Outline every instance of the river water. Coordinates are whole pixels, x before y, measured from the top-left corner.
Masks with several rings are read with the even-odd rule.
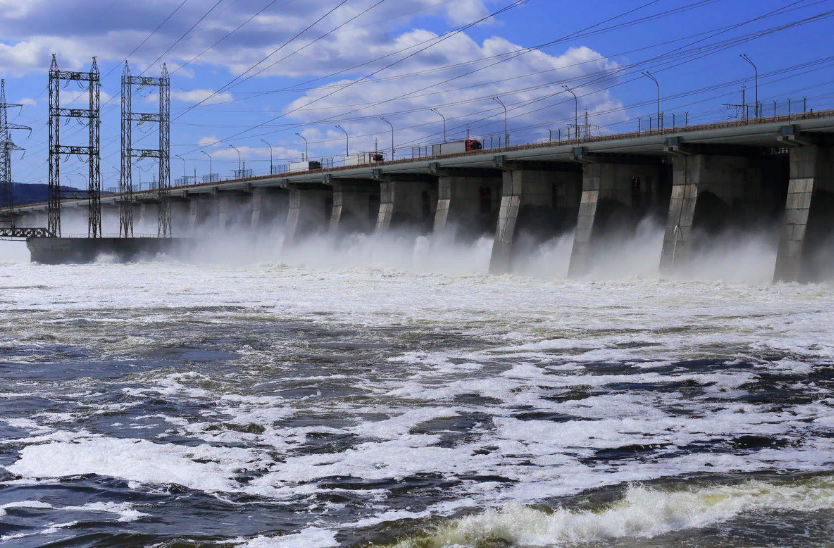
[[[714,259],[711,272],[684,281],[658,278],[656,235],[623,251],[618,265],[581,282],[563,279],[571,242],[555,240],[522,263],[517,275],[487,277],[490,241],[461,246],[418,239],[316,243],[283,257],[273,244],[211,243],[193,258],[159,257],[133,264],[117,264],[105,256],[92,266],[28,265],[23,246],[0,242],[0,543],[18,547],[211,546],[274,547],[395,546],[403,548],[569,546],[830,546],[834,533],[834,291],[830,285],[771,284],[773,249],[750,241]]]

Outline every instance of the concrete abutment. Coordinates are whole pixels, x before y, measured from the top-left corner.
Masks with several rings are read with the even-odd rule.
[[[252,192],[252,212],[250,222],[250,228],[255,231],[275,223],[286,223],[286,219],[289,209],[289,193],[286,189],[269,187],[255,187]]]
[[[333,189],[322,184],[312,184],[302,185],[298,184],[291,187],[289,191],[289,206],[284,241],[285,246],[292,245],[313,234],[324,232],[327,228],[332,215],[333,203]]]
[[[641,220],[649,216],[659,215],[668,201],[670,182],[669,165],[664,163],[662,158],[621,155],[609,155],[589,156],[577,151],[576,156],[583,162],[582,189],[575,234],[569,269],[569,277],[580,277],[589,273],[601,252],[603,243],[613,246],[632,236]]]
[[[380,176],[380,200],[379,211],[376,223],[376,232],[381,234],[392,230],[407,229],[423,233],[430,232],[437,209],[438,197],[438,185],[435,177],[417,175],[413,176],[402,175],[400,176]]]
[[[781,209],[786,189],[782,180],[786,178],[783,166],[784,158],[759,149],[733,152],[732,147],[725,147],[717,151],[673,156],[673,184],[664,233],[663,247],[661,253],[660,272],[665,275],[683,272],[690,268],[698,253],[710,249],[719,234],[749,232],[756,228],[767,229]]]
[[[370,180],[354,180],[348,181],[336,179],[332,181],[332,210],[329,225],[330,234],[345,234],[354,232],[363,233],[368,233],[372,232],[376,224],[380,206],[380,183]]]
[[[790,148],[790,177],[774,276],[774,281],[799,282],[819,281],[823,276],[826,264],[829,268],[832,261],[829,240],[834,232],[834,149],[831,142],[819,141]]]
[[[496,225],[501,199],[501,191],[503,183],[501,172],[497,170],[444,170],[438,173],[438,197],[434,221],[434,235],[452,232],[460,239],[473,239],[485,234],[492,235]]]
[[[509,164],[504,172],[500,207],[490,263],[490,274],[501,274],[509,272],[518,249],[519,236],[523,233],[532,237],[537,244],[573,228],[577,217],[582,184],[581,167],[575,164],[541,164],[525,168],[523,163]]]

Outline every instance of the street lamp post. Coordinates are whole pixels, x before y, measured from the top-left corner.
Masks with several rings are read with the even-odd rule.
[[[643,74],[644,75],[652,80],[656,84],[657,88],[657,125],[658,129],[661,129],[661,101],[660,88],[658,80],[648,71],[644,71]]]
[[[230,144],[229,146],[234,149],[238,153],[239,159],[239,163],[237,175],[240,178],[242,178],[241,158],[241,154],[238,148],[233,145]]]
[[[209,174],[209,181],[207,182],[213,182],[213,178],[212,161],[212,156],[205,152],[206,151],[200,151],[209,158],[210,165]]]
[[[575,100],[575,121],[574,128],[575,138],[578,142],[579,138],[578,133],[578,98],[572,89],[566,85],[561,86],[566,90],[572,94]]]
[[[759,116],[758,87],[758,74],[757,67],[749,57],[745,54],[741,54],[740,57],[749,63],[754,68],[755,74],[755,117],[758,118]]]
[[[346,138],[346,152],[345,157],[349,156],[349,136],[347,132],[342,126],[338,125],[334,126],[345,134]]]
[[[432,107],[431,111],[434,112],[440,116],[443,120],[443,126],[444,144],[447,140],[446,135],[446,120],[444,115],[438,110]]]
[[[310,162],[309,161],[308,146],[308,142],[306,138],[302,135],[301,134],[296,132],[295,135],[296,135],[303,139],[305,143],[305,154],[304,161]]]
[[[274,171],[273,168],[273,149],[271,145],[266,141],[263,139],[259,139],[263,142],[269,147],[270,151],[270,175],[272,175]]]
[[[188,184],[186,167],[186,163],[185,159],[181,156],[177,154],[175,156],[183,161],[183,164],[184,174],[183,182],[186,186]]]
[[[507,108],[505,104],[497,97],[492,98],[497,102],[503,107],[504,111],[504,131],[505,147],[508,146],[508,137],[507,114]]]
[[[395,160],[394,159],[395,150],[394,141],[394,125],[383,116],[380,116],[380,119],[388,124],[391,128],[391,161]]]

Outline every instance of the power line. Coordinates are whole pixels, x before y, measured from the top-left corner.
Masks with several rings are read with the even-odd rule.
[[[288,45],[321,21],[327,17],[348,1],[342,0],[341,2],[291,38],[283,43],[283,44],[256,63],[248,68],[248,69],[199,102],[187,108],[178,114],[174,119],[175,120],[191,110],[204,103],[218,94],[225,91],[249,72]]]

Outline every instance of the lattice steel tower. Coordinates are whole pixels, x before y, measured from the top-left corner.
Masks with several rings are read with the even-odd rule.
[[[133,201],[132,157],[158,159],[159,172],[158,193],[159,202],[158,237],[171,237],[170,185],[170,81],[166,65],[163,65],[161,78],[139,76],[131,77],[129,66],[126,60],[122,75],[121,163],[120,192],[122,196],[120,204],[120,236],[125,237],[133,237],[132,205]],[[159,145],[157,149],[132,149],[132,123],[158,122]],[[133,86],[138,86],[137,90],[150,86],[159,86],[159,113],[132,113],[132,96]]]
[[[100,194],[101,190],[100,167],[100,75],[95,57],[93,57],[90,73],[58,70],[56,55],[53,54],[49,75],[49,176],[48,205],[49,231],[56,236],[61,236],[61,223],[60,212],[61,204],[60,159],[61,154],[79,156],[89,164],[89,179],[87,193],[89,211],[88,234],[89,238],[101,238],[101,209]],[[89,146],[66,146],[60,144],[60,123],[62,118],[85,120],[89,130]],[[84,90],[83,81],[88,83],[86,87],[89,97],[89,109],[60,108],[60,90],[62,81],[67,83],[74,80]]]
[[[13,229],[15,225],[13,183],[11,171],[11,151],[24,150],[13,143],[11,136],[11,129],[26,129],[31,133],[31,128],[25,126],[9,123],[7,112],[9,107],[23,107],[19,104],[10,104],[6,102],[5,87],[5,80],[0,80],[0,222],[7,223]]]

